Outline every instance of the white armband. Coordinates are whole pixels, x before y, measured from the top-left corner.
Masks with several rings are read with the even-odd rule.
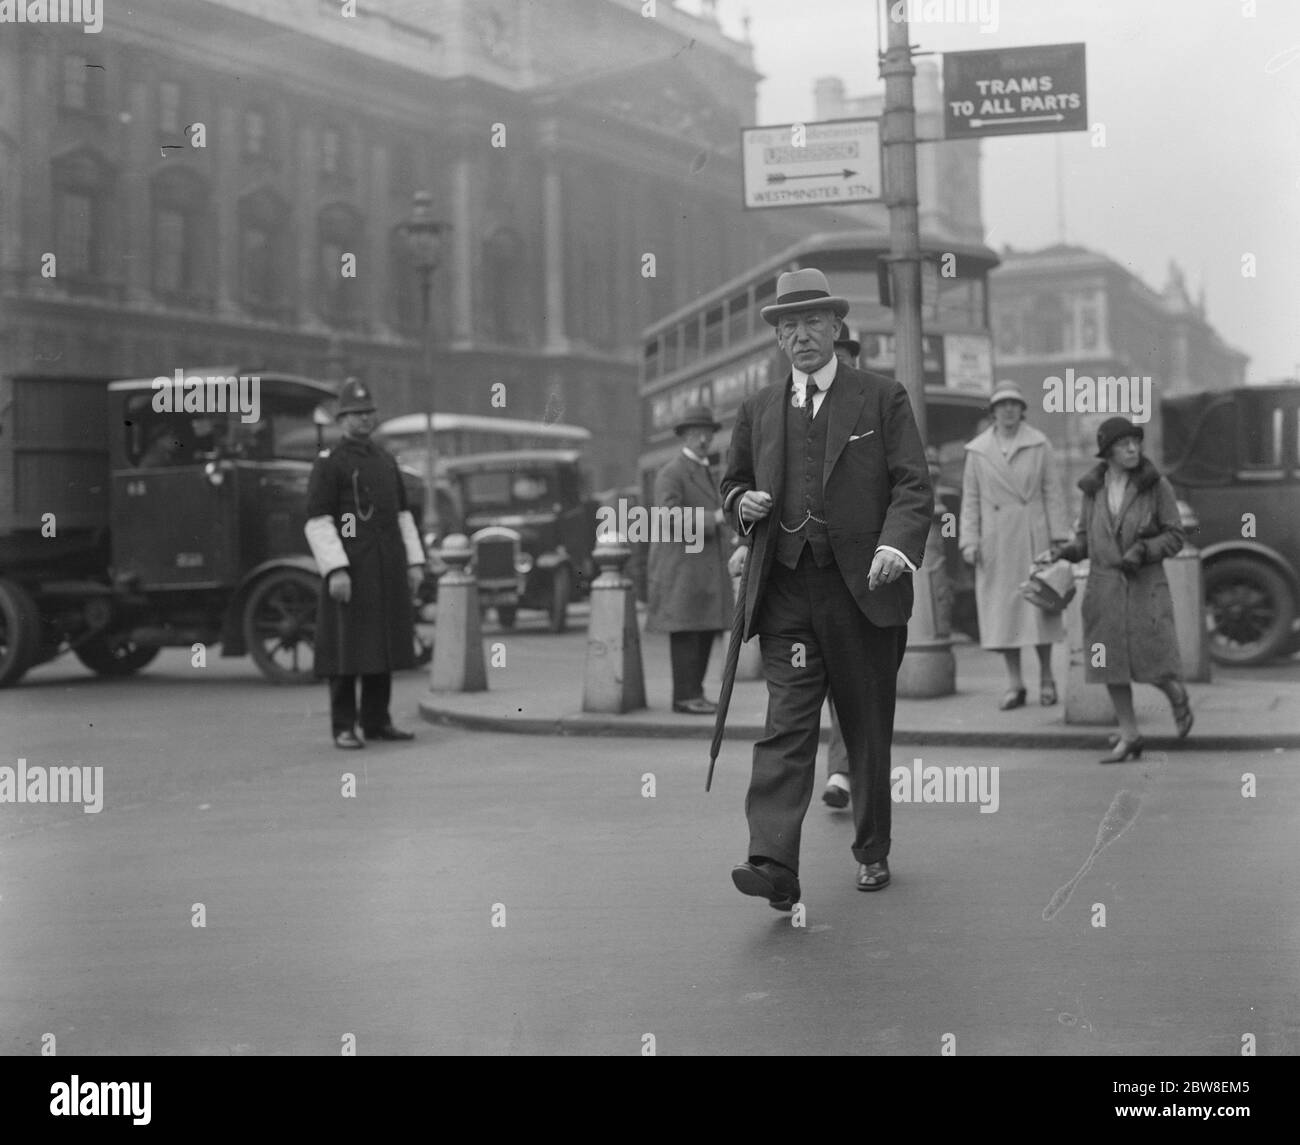
[[[406,551],[408,566],[423,566],[425,562],[425,554],[413,516],[409,510],[404,510],[398,513],[398,523]]]
[[[350,565],[332,516],[324,515],[308,519],[304,529],[308,543],[322,577],[328,577],[330,572]]]

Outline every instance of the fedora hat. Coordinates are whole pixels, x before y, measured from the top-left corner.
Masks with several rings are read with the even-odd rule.
[[[367,386],[359,379],[353,377],[345,380],[339,388],[336,416],[341,416],[349,413],[374,412],[377,407]]]
[[[1014,381],[1004,380],[998,382],[989,398],[988,406],[990,410],[1001,401],[1012,400],[1018,402],[1027,412],[1028,404],[1020,387]]]
[[[705,427],[715,432],[721,428],[721,424],[716,421],[710,408],[703,405],[698,405],[687,408],[682,416],[674,427],[674,432],[679,436],[687,429],[695,427]]]
[[[813,267],[782,273],[777,280],[777,303],[763,307],[760,312],[761,316],[769,325],[776,326],[782,316],[787,314],[821,308],[831,309],[841,320],[849,311],[849,303],[845,298],[831,295],[826,277],[820,270]]]
[[[1144,437],[1143,427],[1134,424],[1129,419],[1122,417],[1112,417],[1103,422],[1097,432],[1097,458],[1106,459],[1111,447],[1122,438],[1134,435],[1140,442]]]
[[[861,349],[860,343],[852,337],[847,324],[842,325],[840,335],[834,340],[834,346],[847,348],[852,357],[856,358],[860,355]]]

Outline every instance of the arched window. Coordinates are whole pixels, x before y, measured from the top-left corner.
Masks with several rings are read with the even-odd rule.
[[[322,209],[318,217],[317,235],[319,296],[318,312],[323,319],[334,324],[351,325],[358,320],[360,299],[356,276],[360,274],[362,227],[361,217],[353,207],[334,203]],[[344,260],[349,254],[356,265],[345,266]]]
[[[162,171],[151,184],[152,290],[158,297],[192,305],[210,294],[207,242],[210,229],[207,224],[209,211],[208,193],[205,181],[196,173],[187,169],[175,168]]]
[[[1034,354],[1054,354],[1064,352],[1066,348],[1066,338],[1065,334],[1066,314],[1065,309],[1058,295],[1050,293],[1041,295],[1034,301],[1028,316],[1026,333],[1029,353]]]
[[[241,296],[244,307],[252,312],[273,315],[283,313],[288,279],[289,256],[288,229],[289,211],[283,200],[271,189],[263,189],[241,199],[239,214],[239,248]]]
[[[483,285],[484,291],[481,313],[483,317],[484,333],[489,339],[510,345],[522,341],[525,326],[523,308],[526,304],[524,245],[518,233],[511,228],[502,226],[491,231],[484,240],[482,246]]]
[[[114,177],[112,169],[93,149],[83,148],[55,160],[52,166],[55,203],[54,225],[58,280],[73,287],[103,281],[107,260],[107,222],[111,216]]]

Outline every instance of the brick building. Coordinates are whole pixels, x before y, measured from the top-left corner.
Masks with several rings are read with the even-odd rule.
[[[1095,461],[1095,431],[1107,413],[1056,413],[1043,410],[1044,380],[1053,376],[1065,379],[1072,368],[1076,377],[1151,377],[1152,419],[1144,425],[1148,449],[1158,463],[1161,457],[1159,401],[1186,392],[1244,385],[1248,355],[1227,345],[1208,322],[1204,297],[1192,300],[1181,269],[1171,261],[1166,286],[1157,292],[1114,259],[1079,246],[1057,245],[1034,251],[1003,250],[1001,263],[989,277],[996,376],[1019,382],[1030,401],[1029,419],[1050,437],[1063,455],[1068,489]]]

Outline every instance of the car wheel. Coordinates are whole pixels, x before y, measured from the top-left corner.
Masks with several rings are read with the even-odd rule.
[[[140,645],[120,634],[100,633],[74,649],[74,653],[83,665],[99,675],[109,677],[125,677],[131,675],[145,667],[157,657],[161,649],[156,646]]]
[[[40,650],[41,636],[39,610],[29,594],[19,584],[0,577],[0,688],[17,682],[36,659]]]
[[[567,565],[559,565],[553,572],[550,603],[548,611],[550,632],[559,634],[565,631],[567,626],[567,612],[572,590],[572,571]]]
[[[1295,612],[1295,601],[1286,579],[1270,565],[1247,557],[1230,557],[1214,562],[1205,571],[1206,612],[1210,654],[1216,662],[1227,665],[1246,666],[1261,664],[1281,654],[1289,644]]]
[[[500,605],[495,607],[496,618],[501,628],[509,630],[514,628],[517,620],[517,607],[513,605],[508,606]]]
[[[297,569],[274,570],[257,583],[247,599],[244,616],[245,643],[256,666],[268,680],[282,686],[314,683],[314,653],[316,622],[321,586],[319,576]]]

